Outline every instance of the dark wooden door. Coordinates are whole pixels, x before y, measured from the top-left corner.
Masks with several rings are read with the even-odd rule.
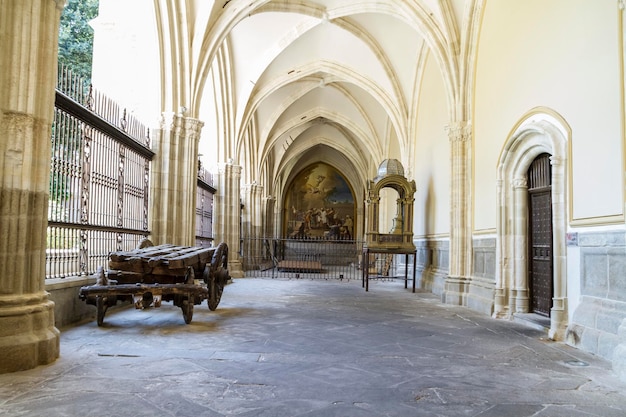
[[[552,305],[553,291],[553,250],[551,183],[551,166],[548,154],[542,154],[534,160],[528,172],[529,198],[529,274],[528,279],[530,295],[530,311],[549,317]]]

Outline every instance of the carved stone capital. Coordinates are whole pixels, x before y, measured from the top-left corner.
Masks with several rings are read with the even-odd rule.
[[[161,130],[172,132],[174,136],[186,139],[193,140],[197,143],[199,141],[201,130],[204,124],[203,122],[197,119],[182,116],[173,112],[164,112],[161,114],[160,125]]]
[[[196,143],[199,142],[202,127],[204,126],[204,122],[194,118],[182,118],[183,124],[184,137],[195,141]]]
[[[527,178],[517,178],[512,180],[512,186],[514,189],[519,188],[528,188],[528,182]]]
[[[552,155],[549,159],[550,159],[550,164],[553,166],[560,166],[564,164],[565,162],[565,158],[560,157]]]
[[[456,122],[446,126],[446,130],[448,134],[450,142],[464,142],[471,141],[471,136],[472,130],[470,124],[466,122]]]
[[[242,188],[243,190],[252,195],[257,195],[257,197],[261,198],[261,195],[263,191],[263,186],[256,183],[256,181],[250,184],[245,184]]]
[[[163,131],[173,130],[174,128],[175,118],[176,116],[174,112],[162,112],[161,115],[159,122],[159,128]]]
[[[233,164],[232,160],[228,160],[230,161],[226,163],[219,163],[218,166],[218,173],[221,175],[225,175],[238,178],[241,176],[242,168],[241,166]]]

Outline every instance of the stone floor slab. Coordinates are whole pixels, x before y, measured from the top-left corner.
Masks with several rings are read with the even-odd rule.
[[[108,312],[102,327],[91,321],[61,330],[61,356],[55,363],[27,371],[0,375],[0,416],[157,416],[334,417],[407,416],[486,417],[566,416],[609,417],[626,415],[626,385],[612,372],[609,362],[547,338],[543,331],[516,322],[494,319],[462,307],[441,304],[437,296],[427,293],[412,293],[399,282],[375,282],[366,293],[358,281],[277,280],[245,278],[226,286],[219,308],[212,313],[205,305],[196,306],[192,323],[185,326],[180,309],[164,302],[162,308],[145,310],[124,309]]]

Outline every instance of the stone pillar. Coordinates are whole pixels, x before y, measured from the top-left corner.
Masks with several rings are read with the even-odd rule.
[[[262,227],[263,223],[262,212],[262,197],[263,187],[254,183],[244,186],[244,206],[242,223],[243,242],[242,253],[243,257],[242,262],[246,262],[245,268],[255,268],[262,255],[263,244],[262,237]]]
[[[517,178],[513,180],[513,191],[514,195],[513,220],[515,223],[513,227],[513,248],[529,248],[527,243],[528,237],[528,185],[526,177],[522,178]],[[529,309],[528,276],[528,258],[526,250],[514,250],[513,269],[513,284],[511,288],[511,294],[510,301],[515,304],[511,306],[511,312],[523,313],[527,313]]]
[[[263,221],[262,236],[267,237],[278,236],[278,232],[275,229],[275,205],[276,201],[275,197],[269,195],[263,198],[263,208],[262,215]]]
[[[553,266],[554,288],[553,301],[550,315],[551,323],[549,333],[549,337],[554,340],[564,340],[567,328],[568,320],[568,303],[566,281],[567,283],[567,251],[565,239],[554,239],[553,252]],[[565,160],[556,156],[551,156],[550,159],[552,167],[552,202],[553,230],[557,232],[566,230],[567,221],[566,216],[567,209],[565,200],[566,190],[565,177],[566,179],[566,167]]]
[[[504,231],[508,230],[508,217],[506,207],[508,206],[506,196],[509,194],[504,192],[505,188],[504,181],[500,178],[495,185],[497,189],[496,194],[498,197],[498,211],[497,226],[499,230],[503,231],[503,237],[500,241],[496,243],[496,280],[494,294],[494,307],[493,318],[504,318],[509,317],[510,313],[508,301],[508,290],[509,286],[506,280],[510,275],[511,266],[506,257],[509,250],[505,249],[511,245],[508,241],[508,236]]]
[[[253,239],[261,237],[263,220],[262,215],[262,197],[263,187],[254,183],[244,187],[245,202],[244,203],[245,208],[244,215],[245,233],[246,237],[253,238]]]
[[[4,373],[28,369],[53,362],[59,355],[60,332],[54,327],[54,305],[45,289],[45,266],[51,142],[51,130],[57,69],[57,49],[60,14],[65,4],[64,0],[9,0],[0,2],[0,26],[3,32],[0,38],[0,350],[0,372]]]
[[[471,215],[472,211],[471,198],[471,126],[464,122],[459,122],[447,127],[451,148],[451,182],[450,261],[448,277],[446,279],[442,299],[444,303],[463,305],[471,274],[472,249],[471,232]]]
[[[152,164],[151,183],[150,191],[151,199],[150,216],[151,238],[155,244],[162,244],[166,243],[190,246],[195,245],[195,215],[198,162],[198,144],[203,123],[196,119],[184,117],[180,114],[166,113],[162,117],[160,129],[154,133],[153,145],[156,156]]]
[[[214,212],[213,223],[214,221],[215,243],[225,242],[229,248],[229,273],[232,278],[240,278],[244,276],[240,256],[239,257],[241,231],[240,230],[241,213],[240,190],[240,183],[242,167],[231,163],[221,163],[218,168],[218,180],[217,193],[215,197]]]

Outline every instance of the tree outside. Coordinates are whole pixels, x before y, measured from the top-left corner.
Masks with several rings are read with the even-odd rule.
[[[94,31],[88,23],[98,15],[98,10],[99,0],[69,0],[65,8],[61,17],[59,36],[59,47],[58,58],[59,64],[70,69],[76,75],[80,76],[87,85],[90,83],[92,71],[92,62]]]

